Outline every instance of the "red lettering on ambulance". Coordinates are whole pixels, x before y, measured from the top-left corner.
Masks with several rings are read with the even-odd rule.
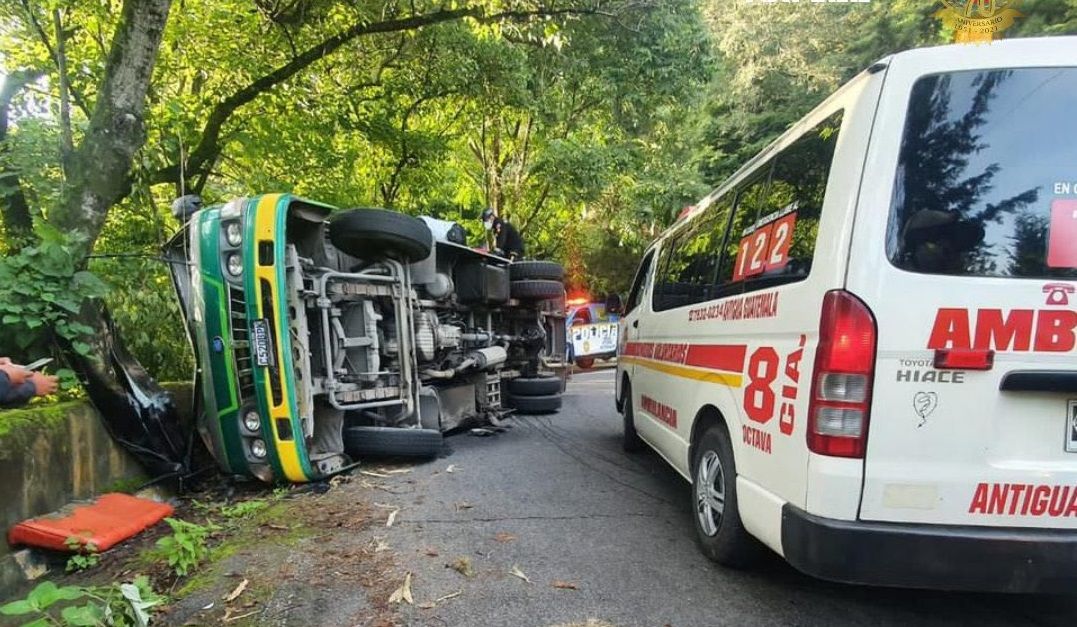
[[[943,308],[938,310],[934,326],[928,344],[928,349],[968,348],[970,344],[970,335],[968,309],[951,309]]]
[[[975,513],[988,513],[987,506],[988,485],[985,483],[979,483],[973,497],[968,511],[970,514]]]
[[[928,349],[966,349],[1008,351],[1071,352],[1077,345],[1077,310],[1013,310],[1006,312],[1000,309],[977,309],[975,316],[975,329],[971,325],[969,310],[954,308],[940,308],[937,313],[927,345]]]
[[[980,483],[976,487],[969,506],[968,513],[973,514],[1000,515],[1048,516],[1054,518],[1077,516],[1077,486],[1014,484],[994,484]]]
[[[1031,343],[1034,310],[1013,310],[1004,320],[1002,311],[995,309],[977,311],[977,321],[973,348],[980,350],[992,349],[1003,350],[1028,351]]]
[[[1077,326],[1077,311],[1069,310],[1041,310],[1038,315],[1036,328],[1035,351],[1052,352],[1068,352],[1074,349],[1077,338],[1074,331]]]

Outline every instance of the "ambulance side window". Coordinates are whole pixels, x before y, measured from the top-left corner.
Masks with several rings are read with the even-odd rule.
[[[721,264],[716,282],[716,297],[722,297],[740,293],[743,289],[743,266],[750,262],[749,250],[741,254],[742,242],[756,220],[767,189],[772,161],[765,164],[740,187],[728,232],[725,241]],[[742,267],[736,268],[739,263]]]
[[[821,211],[843,113],[838,111],[810,130],[776,155],[742,191],[738,201],[726,246],[718,281],[718,291],[721,296],[764,289],[806,279],[810,272],[815,250]]]
[[[674,253],[680,241],[685,235],[683,227],[679,232],[670,234],[662,244],[662,249],[657,262],[654,287],[652,291],[652,309],[657,312],[670,309],[669,303],[676,299],[675,275],[678,269],[674,265]]]
[[[644,287],[647,282],[647,278],[650,273],[651,268],[651,264],[654,258],[654,251],[652,250],[646,254],[640,265],[633,282],[628,299],[625,314],[626,315],[635,309],[642,301],[643,294],[645,291]]]
[[[661,289],[661,297],[655,299],[654,308],[659,311],[696,304],[711,299],[729,219],[732,194],[728,194],[720,198],[708,200],[708,205],[695,217],[675,240],[670,249],[669,259],[660,276],[660,283],[656,285],[656,292]]]

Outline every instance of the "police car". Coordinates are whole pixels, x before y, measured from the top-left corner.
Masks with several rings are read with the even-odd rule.
[[[913,50],[882,59],[845,85],[695,206],[646,252],[633,283],[621,328],[616,400],[623,415],[625,448],[651,447],[691,483],[695,531],[704,554],[721,563],[742,567],[763,544],[806,573],[836,581],[945,589],[1072,592],[1077,584],[1077,174],[1077,38],[1046,38]]]
[[[567,344],[569,353],[568,360],[583,369],[592,368],[596,359],[610,359],[616,356],[619,333],[616,314],[608,312],[605,304],[590,302],[585,297],[567,301],[568,309],[566,317]]]

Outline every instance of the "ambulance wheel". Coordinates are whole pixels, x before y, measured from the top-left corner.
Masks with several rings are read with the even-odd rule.
[[[634,415],[631,390],[630,384],[626,382],[624,388],[622,405],[623,429],[623,451],[630,453],[637,453],[644,450],[645,444],[639,436],[634,423]]]
[[[757,553],[758,545],[744,528],[739,515],[736,490],[736,468],[729,436],[724,426],[715,424],[705,432],[695,447],[692,462],[692,484],[694,524],[702,551],[710,559],[725,566],[740,568],[748,565]]]
[[[579,357],[575,362],[578,367],[585,370],[594,367],[595,357]]]

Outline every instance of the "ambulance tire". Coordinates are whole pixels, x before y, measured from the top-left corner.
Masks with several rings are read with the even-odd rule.
[[[626,381],[624,387],[622,406],[623,428],[623,441],[622,446],[624,451],[630,453],[637,453],[642,452],[645,448],[645,444],[639,436],[634,423],[634,414],[630,384]]]
[[[736,468],[730,438],[724,425],[714,424],[707,429],[694,448],[692,463],[692,516],[697,538],[703,553],[712,561],[731,568],[743,568],[750,565],[758,555],[760,545],[745,529],[739,515],[736,487]],[[717,528],[715,533],[709,535],[704,528],[701,500],[699,496],[704,473],[700,469],[705,459],[711,469],[717,460],[717,472],[712,472],[710,476],[716,480],[719,476],[724,499],[722,511],[715,523]]]

